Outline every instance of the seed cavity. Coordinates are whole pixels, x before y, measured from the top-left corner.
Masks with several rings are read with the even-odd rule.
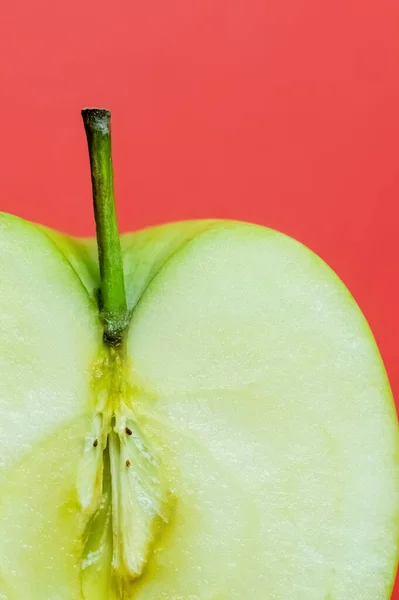
[[[92,581],[103,568],[109,567],[112,571],[112,589],[119,590],[118,598],[125,597],[133,581],[141,576],[151,555],[153,545],[161,526],[168,523],[170,495],[157,451],[135,414],[129,365],[126,361],[123,348],[107,347],[95,364],[93,379],[93,398],[95,405],[92,421],[86,435],[84,448],[78,471],[77,490],[82,512],[82,530],[84,534],[84,546],[81,565],[82,587],[91,590]],[[92,450],[97,447],[100,452]]]

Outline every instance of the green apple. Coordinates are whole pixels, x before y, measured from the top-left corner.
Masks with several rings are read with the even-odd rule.
[[[115,214],[108,110],[83,110],[90,155],[99,253],[94,240],[76,240],[3,213],[0,218],[0,492],[0,599],[19,600],[388,600],[398,559],[399,522],[399,440],[397,416],[383,364],[366,320],[349,292],[329,267],[303,245],[277,232],[250,224],[222,221],[181,222],[118,237]]]

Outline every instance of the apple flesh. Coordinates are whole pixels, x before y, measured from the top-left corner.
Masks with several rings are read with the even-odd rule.
[[[389,600],[398,556],[399,513],[398,424],[390,389],[379,352],[363,315],[344,285],[325,263],[299,243],[274,231],[253,225],[219,221],[179,223],[122,236],[121,241],[130,324],[120,347],[105,345],[95,294],[100,285],[94,241],[77,241],[4,214],[0,218],[0,490],[0,597],[9,600],[181,600]]]

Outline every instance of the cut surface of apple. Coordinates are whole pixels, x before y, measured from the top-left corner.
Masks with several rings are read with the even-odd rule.
[[[105,347],[96,301],[99,279],[94,242],[76,242],[7,215],[0,216],[0,446],[0,599],[20,600],[389,600],[397,561],[399,524],[398,424],[391,393],[377,347],[359,308],[337,276],[315,255],[299,243],[275,231],[253,225],[219,221],[177,223],[121,237],[130,324],[121,347]]]

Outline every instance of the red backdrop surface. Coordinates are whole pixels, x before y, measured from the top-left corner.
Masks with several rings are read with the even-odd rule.
[[[0,209],[71,233],[88,235],[94,232],[86,145],[79,110],[86,105],[105,105],[113,110],[113,134],[119,221],[123,231],[172,220],[214,216],[254,221],[283,231],[305,243],[324,258],[348,285],[368,318],[382,352],[395,394],[399,400],[399,293],[397,224],[399,215],[399,3],[395,0],[147,0],[84,1],[14,0],[3,3],[0,25],[1,120],[0,153],[1,190]],[[399,585],[393,595],[399,599]]]

